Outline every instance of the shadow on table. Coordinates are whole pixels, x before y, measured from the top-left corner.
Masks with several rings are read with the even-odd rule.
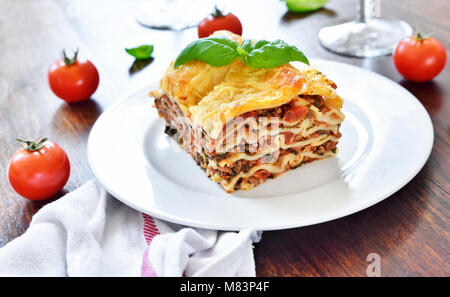
[[[31,201],[27,201],[34,210],[36,212],[41,209],[41,208],[47,204],[55,201],[61,197],[69,193],[69,191],[63,188],[50,198],[43,200]]]
[[[129,74],[132,75],[140,71],[153,62],[154,58],[152,57],[148,59],[139,60],[135,60],[129,69]]]
[[[444,98],[443,91],[440,85],[434,81],[430,81],[425,83],[418,83],[412,82],[404,79],[399,82],[399,84],[411,92],[415,96],[416,96],[430,114],[433,115],[440,111],[443,106],[446,99]]]
[[[80,135],[88,133],[95,122],[101,113],[102,109],[98,103],[94,100],[90,99],[85,101],[70,104],[66,103],[62,104],[55,113],[53,117],[53,128],[60,134],[71,134]]]

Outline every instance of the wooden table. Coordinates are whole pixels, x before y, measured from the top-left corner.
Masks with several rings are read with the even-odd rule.
[[[58,143],[65,149],[71,159],[72,169],[70,180],[60,195],[75,189],[93,177],[86,158],[86,140],[91,127],[99,115],[113,102],[129,92],[159,79],[164,70],[181,48],[196,37],[195,28],[179,32],[151,30],[141,27],[134,21],[139,2],[102,0],[94,1],[65,1],[1,0],[0,6],[0,121],[0,247],[25,232],[33,214],[47,202],[31,202],[21,198],[10,187],[7,180],[7,166],[9,158],[17,148],[15,137],[31,137],[46,136]],[[379,73],[399,83],[415,95],[423,104],[432,118],[435,134],[435,142],[430,158],[419,174],[403,188],[389,198],[370,208],[350,216],[323,224],[283,231],[265,232],[261,243],[257,244],[255,250],[257,276],[365,276],[367,265],[366,258],[369,253],[378,253],[381,258],[381,275],[386,276],[449,276],[449,198],[450,152],[449,148],[450,90],[450,72],[448,66],[433,82],[418,84],[404,81],[394,68],[391,56],[371,59],[359,59],[339,56],[329,53],[318,45],[317,33],[322,26],[354,18],[356,1],[331,0],[321,11],[302,15],[288,14],[283,2],[277,0],[247,1],[229,1],[228,8],[243,20],[244,36],[271,39],[280,38],[298,46],[310,57],[319,57],[353,64]],[[94,62],[100,71],[101,83],[92,100],[78,104],[69,105],[56,98],[49,89],[46,76],[49,65],[58,57],[60,49],[78,47],[81,55]],[[382,16],[405,19],[414,27],[425,33],[431,32],[450,49],[450,1],[438,1],[404,0],[400,1],[382,1]],[[129,72],[134,60],[124,52],[124,48],[150,42],[155,45],[154,61],[138,72]]]

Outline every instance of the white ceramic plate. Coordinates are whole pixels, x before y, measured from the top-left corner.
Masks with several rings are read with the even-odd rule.
[[[133,208],[161,219],[190,226],[223,230],[238,230],[249,227],[259,230],[273,230],[305,226],[335,219],[360,211],[390,196],[413,178],[424,165],[431,151],[433,140],[433,128],[427,112],[415,97],[396,83],[382,76],[350,65],[322,60],[313,60],[312,64],[338,84],[338,92],[344,100],[343,112],[347,116],[341,127],[342,136],[337,157],[314,162],[288,172],[249,191],[238,191],[233,194],[226,194],[219,185],[209,180],[188,154],[180,150],[175,142],[163,133],[164,124],[153,107],[153,101],[148,95],[148,91],[156,88],[157,84],[152,84],[116,103],[101,115],[92,129],[88,142],[88,156],[91,167],[98,180],[112,195]]]

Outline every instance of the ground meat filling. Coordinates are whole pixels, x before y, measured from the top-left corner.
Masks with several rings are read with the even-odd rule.
[[[229,181],[240,173],[246,173],[254,167],[264,163],[270,163],[275,162],[285,155],[290,154],[298,155],[301,151],[307,151],[322,155],[330,151],[335,152],[337,143],[333,141],[328,141],[319,146],[310,145],[277,150],[256,160],[238,160],[230,164],[219,166],[220,161],[224,160],[237,151],[244,151],[249,155],[261,153],[272,143],[272,136],[265,136],[255,144],[249,144],[243,140],[231,151],[223,152],[216,152],[215,140],[208,137],[204,131],[199,131],[191,127],[183,117],[180,108],[164,95],[155,99],[155,105],[160,116],[166,120],[166,126],[164,132],[170,136],[175,138],[182,148],[187,151],[201,168],[211,176],[216,174],[222,181]],[[294,100],[279,107],[252,111],[246,113],[240,116],[245,119],[251,117],[277,117],[290,123],[298,122],[298,126],[306,117],[311,116],[308,111],[311,104],[325,113],[328,109],[322,96],[310,95],[298,95],[302,99],[309,101],[307,106],[297,106]],[[250,188],[258,185],[266,180],[277,176],[264,169],[260,169],[251,176],[246,178],[240,178],[235,185],[235,190]],[[301,135],[288,132],[283,132],[286,146],[287,145],[324,134],[328,134],[339,138],[341,133],[333,134],[332,132],[320,130],[305,138]],[[290,169],[311,161],[315,160],[315,158],[304,157],[298,165],[293,166],[287,165]],[[246,128],[245,132],[249,135],[252,131]],[[198,139],[194,136],[199,134],[203,135]],[[214,161],[215,167],[208,166]],[[317,121],[313,124],[322,124]]]

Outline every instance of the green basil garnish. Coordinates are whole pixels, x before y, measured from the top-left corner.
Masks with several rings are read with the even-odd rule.
[[[126,48],[125,51],[129,54],[134,57],[138,60],[148,59],[150,58],[153,51],[154,47],[153,45],[141,45],[141,46],[133,48]]]
[[[243,63],[248,65],[253,68],[273,68],[287,63],[293,61],[298,61],[309,65],[309,61],[303,53],[294,46],[289,45],[281,40],[271,41],[261,40],[253,44],[251,40],[246,40],[240,45],[236,42],[225,37],[210,37],[197,40],[188,45],[179,55],[174,63],[174,69],[192,60],[199,60],[204,62],[213,66],[222,66],[227,65],[239,57]]]
[[[179,55],[176,60],[174,67],[176,68],[192,60],[199,60],[214,66],[223,66],[229,64],[239,56],[236,50],[239,44],[236,42],[224,37],[211,37],[197,40],[188,45]]]
[[[255,43],[248,56],[247,61],[248,65],[254,68],[270,68],[280,66],[287,63],[291,61],[298,61],[309,65],[309,62],[305,55],[299,50],[295,46],[291,46],[281,40],[277,40],[273,42],[268,42],[263,40]]]

